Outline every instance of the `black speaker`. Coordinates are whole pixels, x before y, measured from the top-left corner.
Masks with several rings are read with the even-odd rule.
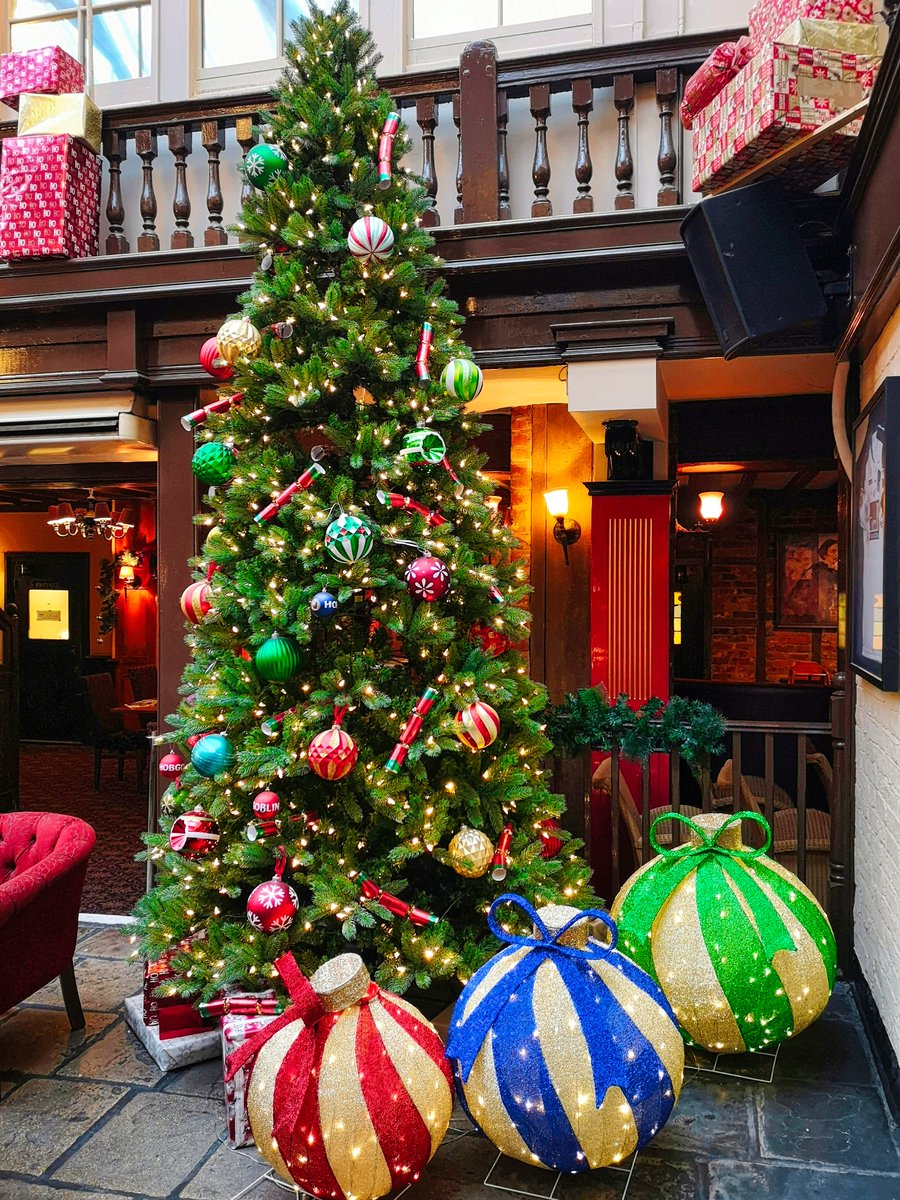
[[[776,183],[767,180],[702,200],[682,222],[681,234],[726,360],[747,352],[768,338],[825,315],[825,300],[795,222],[787,196]]]

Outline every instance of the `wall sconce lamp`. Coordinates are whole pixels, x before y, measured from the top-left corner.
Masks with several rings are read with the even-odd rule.
[[[558,489],[543,493],[549,515],[554,519],[553,535],[563,548],[566,565],[569,565],[568,547],[579,540],[581,535],[581,526],[576,520],[566,521],[566,516],[568,512],[568,489]]]
[[[118,580],[125,590],[126,594],[128,589],[137,590],[144,586],[141,577],[135,573],[135,566],[140,564],[140,556],[126,550],[116,557],[119,565],[118,574]]]
[[[706,491],[699,493],[700,509],[700,520],[704,522],[716,522],[723,516],[723,491]]]

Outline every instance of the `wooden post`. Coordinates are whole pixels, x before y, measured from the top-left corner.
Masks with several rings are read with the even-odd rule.
[[[577,193],[573,205],[573,213],[585,213],[593,211],[593,199],[590,186],[593,171],[589,143],[589,115],[593,107],[593,81],[589,78],[572,81],[572,105],[577,116],[578,128],[578,140],[575,170]]]
[[[192,151],[193,136],[191,130],[182,125],[168,127],[168,143],[170,151],[175,159],[175,189],[173,203],[173,212],[175,220],[175,227],[170,240],[172,249],[184,249],[193,247],[194,241],[190,228],[191,205],[187,181],[187,158]]]
[[[423,156],[421,176],[424,184],[426,193],[432,202],[432,207],[422,214],[422,224],[426,227],[434,227],[440,223],[436,203],[438,184],[434,155],[435,130],[438,123],[438,111],[434,96],[423,96],[416,99],[416,120],[422,132],[422,152]]]
[[[104,133],[103,142],[104,154],[108,163],[109,186],[106,210],[106,215],[109,227],[106,243],[106,254],[129,253],[130,246],[124,235],[124,208],[121,187],[121,163],[126,160],[127,143],[125,134],[117,130],[108,130]]]
[[[631,73],[614,76],[614,103],[618,116],[618,132],[615,171],[618,195],[614,198],[616,210],[635,208],[635,201],[633,180],[634,166],[630,136],[630,121],[634,103],[634,77]]]
[[[831,804],[831,850],[829,868],[829,916],[836,938],[839,964],[846,975],[850,969],[853,943],[853,880],[852,857],[853,835],[853,807],[851,799],[850,758],[848,743],[851,708],[846,676],[840,671],[834,674],[831,702],[833,777]]]
[[[157,134],[152,128],[138,129],[135,134],[135,149],[142,162],[142,188],[140,198],[140,212],[144,229],[138,237],[137,246],[139,252],[155,251],[160,248],[160,240],[156,230],[157,202],[154,188],[153,173],[153,162],[157,155]]]
[[[549,196],[549,184],[551,176],[551,168],[547,144],[547,124],[550,114],[550,91],[549,84],[539,84],[530,86],[529,93],[530,111],[535,123],[535,149],[532,170],[535,197],[531,207],[531,217],[543,217],[552,215],[552,206]]]
[[[498,158],[496,49],[492,42],[471,42],[460,57],[460,131],[463,168],[461,194],[465,223],[499,220],[499,179]]]
[[[204,246],[227,245],[228,237],[227,231],[222,227],[222,217],[224,201],[220,180],[220,155],[224,148],[224,131],[218,120],[209,120],[201,123],[201,141],[207,152],[208,164],[207,209],[209,223],[204,233]]]

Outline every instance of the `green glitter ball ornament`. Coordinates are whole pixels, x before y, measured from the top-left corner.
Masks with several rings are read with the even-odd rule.
[[[220,442],[210,441],[198,447],[193,456],[191,466],[196,477],[203,485],[212,486],[224,484],[231,479],[236,461],[233,448]]]

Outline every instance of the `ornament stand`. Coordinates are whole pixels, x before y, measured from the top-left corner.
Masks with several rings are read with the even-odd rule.
[[[685,1063],[685,1076],[690,1072],[740,1079],[750,1082],[762,1083],[767,1085],[773,1082],[776,1065],[781,1047],[780,1042],[773,1051],[749,1051],[739,1056],[723,1054],[716,1054],[712,1066],[705,1066],[698,1063]],[[754,1065],[759,1062],[759,1075],[751,1071],[738,1072],[726,1069],[736,1056],[744,1060],[750,1060]],[[687,1048],[688,1054],[692,1050]]]
[[[561,1171],[557,1173],[548,1192],[534,1192],[505,1186],[491,1181],[491,1177],[501,1159],[505,1157],[502,1153],[498,1153],[483,1181],[483,1186],[514,1195],[532,1198],[536,1200],[559,1200],[556,1194],[556,1190],[565,1173]],[[631,1155],[629,1166],[608,1166],[601,1170],[615,1172],[626,1177],[624,1187],[618,1200],[626,1200],[635,1166],[638,1158],[637,1151]]]

